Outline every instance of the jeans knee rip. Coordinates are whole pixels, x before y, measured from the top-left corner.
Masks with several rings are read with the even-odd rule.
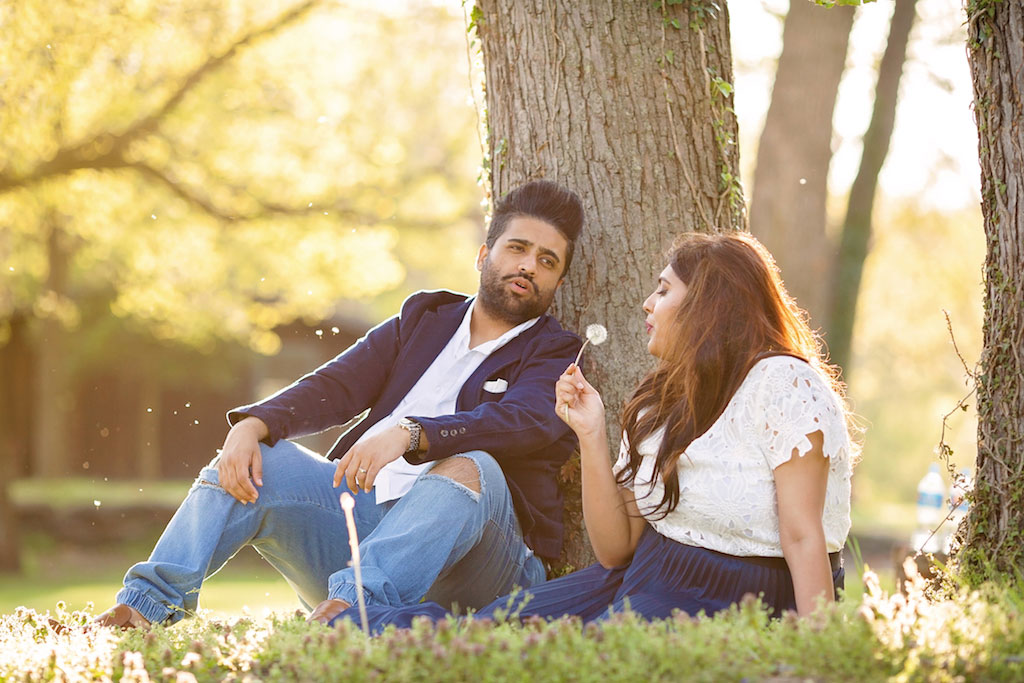
[[[473,490],[467,486],[443,474],[433,474],[428,472],[427,474],[421,475],[421,478],[442,481],[450,485],[469,496],[472,501],[476,503],[481,501],[482,493]]]
[[[224,489],[219,485],[217,469],[206,467],[201,470],[199,475],[194,482],[193,488],[204,487],[208,487],[215,488],[222,491]]]

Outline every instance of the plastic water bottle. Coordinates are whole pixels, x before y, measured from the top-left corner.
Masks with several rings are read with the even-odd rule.
[[[914,550],[921,550],[927,553],[939,552],[943,546],[941,535],[936,531],[938,526],[945,518],[947,491],[937,463],[933,463],[926,474],[920,481],[917,488],[917,499],[916,514],[918,527],[912,538],[911,544]]]

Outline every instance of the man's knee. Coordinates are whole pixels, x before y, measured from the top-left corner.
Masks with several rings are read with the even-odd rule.
[[[462,485],[476,493],[481,493],[480,476],[480,471],[476,462],[468,457],[457,455],[446,458],[429,470],[432,474],[446,477]]]

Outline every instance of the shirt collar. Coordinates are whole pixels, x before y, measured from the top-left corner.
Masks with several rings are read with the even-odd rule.
[[[512,328],[497,338],[480,344],[473,348],[469,349],[470,337],[470,323],[477,297],[471,297],[469,306],[459,327],[453,335],[453,340],[457,344],[456,348],[462,353],[470,351],[488,355],[503,346],[538,321],[539,317],[528,320]]]

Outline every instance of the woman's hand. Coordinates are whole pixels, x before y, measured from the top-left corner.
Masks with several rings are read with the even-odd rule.
[[[597,436],[605,440],[605,409],[600,395],[586,379],[579,368],[574,363],[570,365],[555,384],[556,412],[558,417],[568,424],[580,439]]]

